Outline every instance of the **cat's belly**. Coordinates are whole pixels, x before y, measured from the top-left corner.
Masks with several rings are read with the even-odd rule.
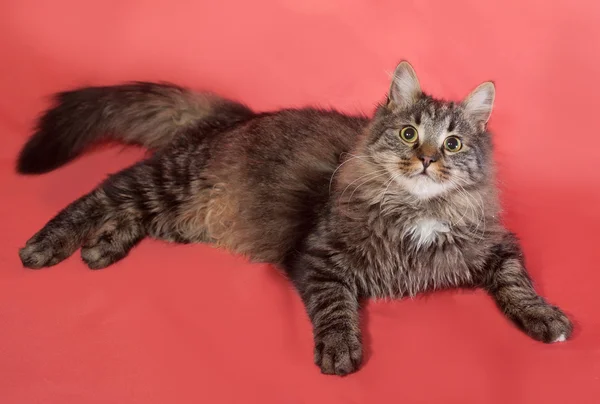
[[[208,242],[234,253],[243,255],[254,262],[280,263],[299,237],[298,225],[303,222],[304,216],[287,212],[295,207],[287,207],[285,202],[278,201],[272,196],[268,199],[257,201],[257,192],[246,190],[243,185],[219,182],[198,193],[180,209],[176,220],[177,230],[183,237],[194,242]]]

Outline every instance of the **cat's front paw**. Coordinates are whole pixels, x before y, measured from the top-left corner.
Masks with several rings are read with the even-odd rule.
[[[571,336],[572,330],[572,324],[565,314],[558,308],[544,302],[540,302],[539,304],[526,307],[521,310],[518,317],[518,322],[521,327],[528,335],[537,340],[547,343],[561,342],[565,341]]]
[[[359,336],[351,332],[331,332],[315,339],[315,347],[314,358],[315,362],[320,368],[322,373],[327,374],[333,374],[341,376],[358,371],[362,362],[362,345]]]

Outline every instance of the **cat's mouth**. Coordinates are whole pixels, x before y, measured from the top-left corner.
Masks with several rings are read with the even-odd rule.
[[[433,179],[433,178],[431,174],[426,167],[415,172],[410,176],[419,178],[421,177],[425,177]]]
[[[410,179],[421,182],[421,180],[423,184],[438,183],[442,182],[437,167],[426,167],[413,165],[408,173],[406,172],[405,176]]]
[[[435,182],[435,183],[439,182],[439,178],[435,170],[431,170],[427,168],[423,168],[415,172],[409,176],[414,179],[417,180],[422,180],[426,182]]]

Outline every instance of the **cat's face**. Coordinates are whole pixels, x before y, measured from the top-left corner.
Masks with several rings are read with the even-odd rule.
[[[494,85],[488,82],[479,86],[461,103],[447,102],[436,100],[421,92],[419,84],[413,69],[408,63],[404,62],[397,67],[387,104],[380,107],[375,116],[366,148],[373,161],[387,171],[395,183],[420,199],[428,199],[453,191],[459,191],[487,180],[491,161],[491,142],[485,127],[491,113],[494,97]]]

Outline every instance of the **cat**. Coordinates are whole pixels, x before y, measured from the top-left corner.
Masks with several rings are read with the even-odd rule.
[[[272,263],[282,269],[297,289],[313,325],[314,362],[324,374],[346,375],[360,369],[363,353],[359,323],[359,304],[367,298],[398,298],[446,288],[482,288],[490,294],[507,318],[532,338],[547,343],[567,340],[572,334],[572,324],[565,314],[536,293],[526,270],[523,254],[517,237],[502,225],[495,181],[491,136],[487,128],[495,97],[495,83],[485,81],[459,102],[442,101],[423,92],[413,67],[404,60],[395,69],[389,91],[371,117],[310,108],[258,113],[235,101],[165,83],[134,82],[115,86],[81,88],[56,94],[55,103],[39,118],[37,128],[18,156],[17,171],[23,174],[42,174],[66,164],[95,143],[106,139],[145,146],[154,152],[146,159],[107,178],[102,184],[58,213],[19,252],[24,267],[38,268],[56,265],[80,248],[83,261],[92,269],[104,268],[125,257],[134,246],[147,236],[178,243],[210,243],[248,257],[251,261]]]

